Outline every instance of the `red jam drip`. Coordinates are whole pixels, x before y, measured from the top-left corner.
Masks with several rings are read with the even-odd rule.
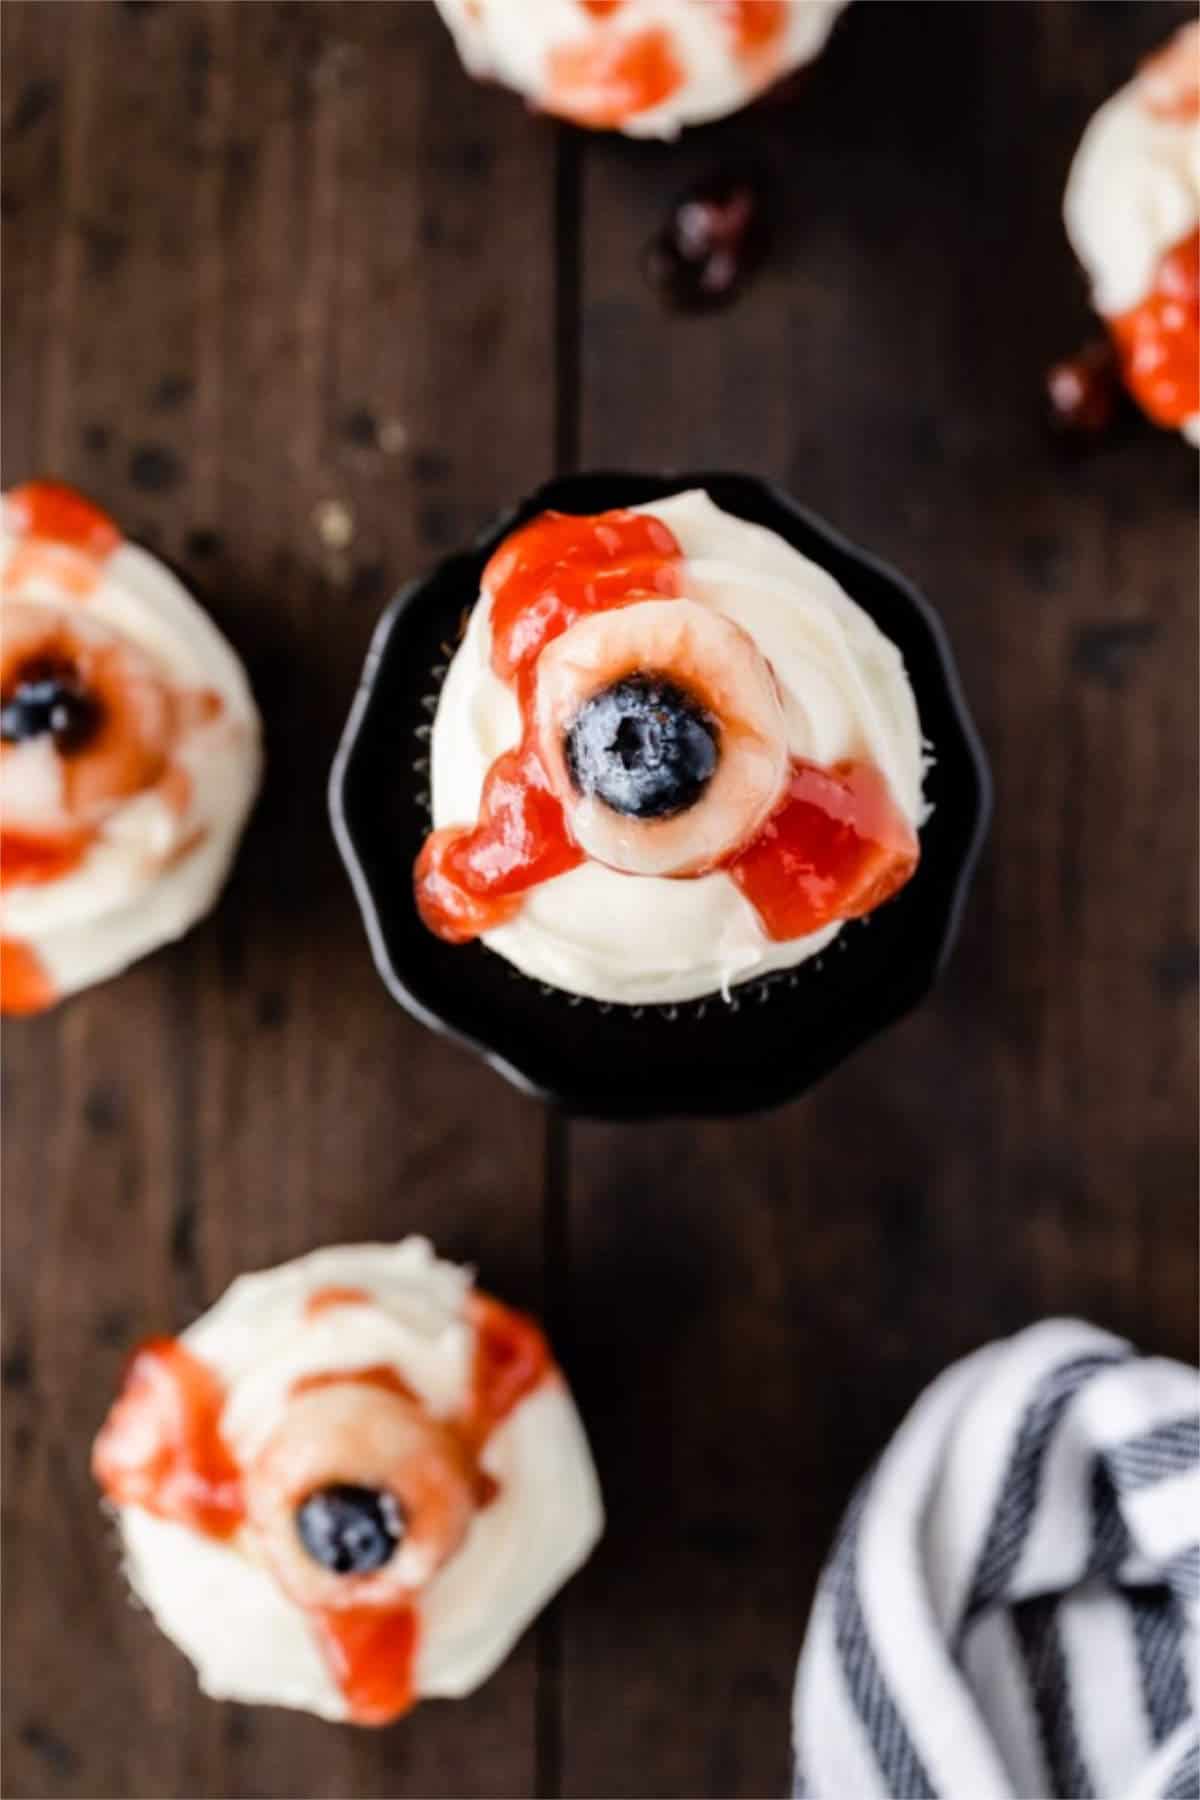
[[[332,1285],[312,1291],[307,1298],[304,1309],[306,1316],[312,1317],[332,1308],[345,1305],[368,1303],[371,1297],[365,1290],[357,1287]]]
[[[56,881],[74,871],[82,862],[93,840],[92,832],[51,835],[40,837],[14,830],[0,830],[0,887],[41,885]]]
[[[10,515],[17,529],[30,536],[72,547],[100,561],[112,553],[122,542],[122,533],[110,517],[70,486],[53,481],[33,481],[14,488],[6,497]]]
[[[587,518],[549,511],[514,534],[495,552],[484,573],[483,587],[492,604],[492,666],[499,677],[515,686],[522,716],[522,742],[496,760],[485,779],[477,825],[442,829],[430,835],[418,859],[415,876],[417,904],[426,926],[448,942],[463,943],[511,918],[528,890],[579,865],[584,858],[568,833],[564,814],[536,746],[532,717],[533,672],[542,650],[580,618],[646,599],[679,596],[681,551],[671,531],[653,516],[619,510]]]
[[[1200,228],[1169,251],[1159,265],[1151,293],[1136,307],[1107,321],[1120,356],[1125,383],[1149,417],[1163,427],[1177,428],[1200,410]]]
[[[310,1614],[321,1636],[328,1664],[346,1701],[352,1720],[361,1725],[386,1725],[408,1710],[415,1700],[414,1672],[419,1626],[415,1607],[403,1604],[394,1606],[313,1609]]]
[[[676,56],[669,31],[654,27],[635,33],[603,33],[552,48],[547,57],[547,108],[586,126],[604,129],[621,126],[626,120],[663,103],[684,84],[684,72]]]
[[[829,769],[797,759],[786,796],[757,839],[727,865],[731,877],[755,909],[768,936],[781,942],[807,935],[835,921],[866,915],[891,897],[908,881],[918,864],[919,848],[916,833],[896,804],[885,776],[872,763],[846,762]]]
[[[755,61],[777,46],[784,30],[787,10],[786,0],[711,0],[731,32],[737,53],[744,59]]]
[[[545,1335],[531,1318],[484,1295],[473,1293],[468,1302],[468,1315],[476,1333],[471,1401],[459,1427],[465,1440],[478,1452],[496,1427],[543,1381],[554,1365]]]
[[[117,1504],[132,1505],[221,1539],[230,1536],[241,1524],[244,1514],[240,1472],[220,1433],[219,1422],[225,1398],[223,1385],[213,1371],[177,1340],[160,1337],[142,1345],[131,1360],[121,1392],[97,1438],[93,1452],[93,1473],[106,1495]]]
[[[604,19],[612,15],[622,4],[622,0],[581,0],[581,4],[590,15],[598,19]]]
[[[0,1013],[11,1016],[27,1016],[46,1010],[56,1002],[58,996],[53,983],[36,953],[24,941],[4,937],[0,942]]]

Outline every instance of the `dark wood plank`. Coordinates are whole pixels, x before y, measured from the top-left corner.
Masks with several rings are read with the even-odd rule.
[[[853,1483],[933,1372],[974,1345],[1051,1312],[1083,1313],[1156,1351],[1191,1356],[1195,1337],[1195,463],[1186,447],[1145,429],[1083,461],[1066,458],[1042,433],[1042,368],[1090,327],[1057,213],[1069,156],[1087,116],[1182,9],[1047,6],[856,6],[794,103],[743,117],[667,153],[606,139],[585,146],[582,192],[582,459],[596,465],[743,467],[769,474],[925,585],[949,624],[998,778],[997,823],[960,948],[935,1000],[797,1106],[757,1122],[575,1131],[570,1164],[569,1302],[575,1366],[609,1498],[610,1532],[565,1604],[563,1793],[567,1795],[763,1796],[786,1785],[789,1686],[813,1582]],[[775,256],[756,287],[729,313],[705,320],[667,319],[639,282],[636,255],[674,192],[692,176],[743,157],[767,164],[777,212]]]
[[[127,1604],[87,1470],[88,1448],[133,1338],[183,1324],[237,1273],[330,1242],[426,1231],[514,1300],[537,1306],[541,1292],[542,1123],[537,1110],[393,1009],[377,981],[325,820],[325,776],[375,618],[394,587],[544,474],[553,454],[553,395],[543,376],[553,317],[553,141],[503,95],[467,87],[432,7],[24,5],[5,6],[6,154],[6,476],[50,469],[89,488],[133,532],[183,565],[247,660],[268,722],[269,779],[233,883],[217,915],[182,945],[44,1020],[7,1031],[8,1685],[7,1792],[16,1795],[530,1794],[535,1780],[535,1640],[531,1637],[480,1695],[454,1708],[432,1704],[390,1733],[354,1733],[276,1711],[248,1712],[203,1701],[185,1664]],[[349,509],[352,541],[334,547],[319,530],[329,502]]]

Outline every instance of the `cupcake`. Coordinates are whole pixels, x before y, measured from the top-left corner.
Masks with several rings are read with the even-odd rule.
[[[425,1021],[466,1041],[522,1086],[582,1114],[612,1117],[756,1109],[798,1092],[925,993],[948,949],[987,814],[988,779],[941,631],[908,585],[765,483],[733,474],[669,478],[594,473],[552,482],[474,546],[401,594],[380,628],[330,782],[334,827],[361,902],[377,964],[393,994]]]
[[[469,1273],[438,1258],[424,1239],[329,1249],[236,1281],[221,1301],[176,1339],[153,1339],[137,1351],[93,1450],[93,1473],[114,1510],[129,1583],[162,1630],[194,1662],[203,1691],[216,1698],[286,1706],[357,1724],[388,1724],[423,1696],[463,1697],[487,1679],[546,1601],[586,1558],[603,1528],[601,1503],[586,1438],[545,1340],[534,1322],[474,1290]]]
[[[7,493],[0,522],[0,621],[3,635],[0,692],[0,1000],[6,1013],[33,1013],[113,973],[185,931],[212,906],[224,882],[260,776],[259,722],[243,669],[226,641],[172,573],[149,553],[125,541],[115,523],[83,497],[58,483],[32,482]]]
[[[490,558],[464,640],[449,669],[431,735],[433,830],[416,863],[416,902],[428,928],[450,943],[479,937],[527,976],[584,997],[625,1005],[693,1000],[802,962],[826,949],[849,919],[867,916],[905,886],[918,865],[924,755],[917,706],[899,651],[826,572],[770,532],[724,511],[702,490],[588,517],[549,512],[513,533]]]
[[[620,130],[632,136],[672,138],[685,126],[720,118],[743,108],[773,82],[817,57],[845,0],[519,0],[436,0],[467,68],[475,77],[495,79],[522,94],[532,106],[586,127]]]
[[[1092,302],[1111,335],[1126,385],[1141,408],[1156,424],[1181,431],[1194,444],[1200,439],[1200,23],[1183,26],[1089,122],[1072,165],[1063,203],[1067,234],[1090,282]]]

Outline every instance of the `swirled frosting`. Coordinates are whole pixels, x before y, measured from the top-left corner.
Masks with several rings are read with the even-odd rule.
[[[1105,318],[1120,353],[1126,382],[1144,409],[1159,423],[1179,429],[1192,441],[1200,444],[1200,381],[1197,339],[1200,334],[1200,24],[1186,25],[1096,112],[1084,133],[1072,165],[1064,199],[1067,235],[1088,277],[1095,309]]]
[[[72,491],[51,483],[32,483],[7,495],[0,524],[0,614],[3,620],[4,741],[0,749],[0,935],[3,941],[3,1003],[5,1011],[34,1011],[110,975],[184,931],[212,906],[225,879],[260,778],[260,724],[244,671],[228,643],[174,575],[150,553],[126,541],[108,518]]]
[[[635,136],[673,138],[681,128],[724,116],[744,106],[773,81],[817,57],[845,0],[518,0],[436,0],[468,70],[477,77],[498,80],[525,96],[531,105],[586,126],[618,129]]]
[[[469,1272],[437,1258],[424,1238],[330,1249],[241,1279],[176,1341],[158,1341],[140,1351],[95,1449],[94,1470],[116,1509],[128,1579],[161,1628],[192,1659],[203,1690],[214,1697],[298,1707],[331,1719],[383,1724],[421,1697],[466,1695],[490,1675],[543,1604],[586,1558],[603,1527],[601,1502],[587,1443],[567,1389],[535,1325],[473,1291]],[[366,1574],[331,1572],[308,1555],[297,1534],[296,1509],[314,1486],[328,1480],[390,1489],[406,1520],[406,1533],[389,1562]]]
[[[703,492],[690,490],[619,517],[645,521],[675,548],[666,570],[673,598],[651,596],[577,621],[541,653],[535,706],[552,762],[555,712],[562,683],[585,694],[625,660],[624,637],[662,669],[684,668],[722,717],[739,717],[733,794],[718,791],[720,771],[698,806],[663,820],[604,819],[595,800],[580,801],[569,816],[575,844],[570,865],[531,885],[510,912],[481,933],[486,944],[532,978],[598,1000],[632,1005],[693,999],[813,957],[837,936],[843,917],[829,917],[815,930],[780,921],[779,889],[802,891],[812,870],[781,860],[774,895],[748,863],[778,850],[779,781],[787,793],[787,769],[862,772],[889,819],[880,832],[911,874],[923,812],[923,745],[914,696],[899,652],[832,577],[772,532],[724,512]],[[498,550],[443,687],[432,737],[432,793],[435,851],[496,800],[496,774],[522,739],[521,672],[515,684],[496,669],[498,583],[521,549]],[[504,662],[522,629],[504,621]],[[738,854],[738,831],[758,849]],[[550,772],[561,792],[571,785],[560,770]],[[847,911],[870,911],[871,899]]]

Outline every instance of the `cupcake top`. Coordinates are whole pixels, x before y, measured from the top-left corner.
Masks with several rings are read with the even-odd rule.
[[[477,936],[531,977],[580,995],[627,1005],[692,999],[815,956],[850,919],[871,912],[909,879],[918,862],[924,759],[915,701],[899,652],[830,576],[772,532],[722,511],[702,491],[689,491],[646,506],[586,518],[548,513],[515,533],[496,550],[440,698],[432,738],[433,832],[417,861],[417,901],[427,926],[453,943]]]
[[[523,94],[532,105],[587,127],[618,129],[636,136],[674,137],[682,127],[724,116],[741,108],[778,78],[818,55],[845,0],[519,0],[436,0],[470,73],[495,79]]]
[[[1141,67],[1134,79],[1101,107],[1086,128],[1072,166],[1064,200],[1064,215],[1069,239],[1091,283],[1093,303],[1107,321],[1119,351],[1127,383],[1145,411],[1160,424],[1180,429],[1194,442],[1200,442],[1200,67],[1200,24],[1188,24]]]
[[[422,1696],[467,1694],[491,1673],[541,1606],[587,1555],[603,1529],[601,1502],[583,1430],[543,1336],[532,1321],[473,1290],[469,1273],[436,1257],[424,1238],[404,1242],[331,1248],[235,1282],[222,1300],[178,1338],[153,1340],[138,1351],[93,1451],[93,1471],[116,1511],[129,1581],[162,1629],[193,1660],[203,1689],[214,1697],[303,1708],[329,1719],[385,1724]]]
[[[10,491],[0,517],[0,614],[3,636],[0,682],[0,927],[3,1009],[31,1012],[113,973],[188,927],[213,904],[259,781],[259,722],[244,672],[229,646],[174,575],[146,551],[126,542],[113,522],[81,496],[56,483],[34,482]]]

